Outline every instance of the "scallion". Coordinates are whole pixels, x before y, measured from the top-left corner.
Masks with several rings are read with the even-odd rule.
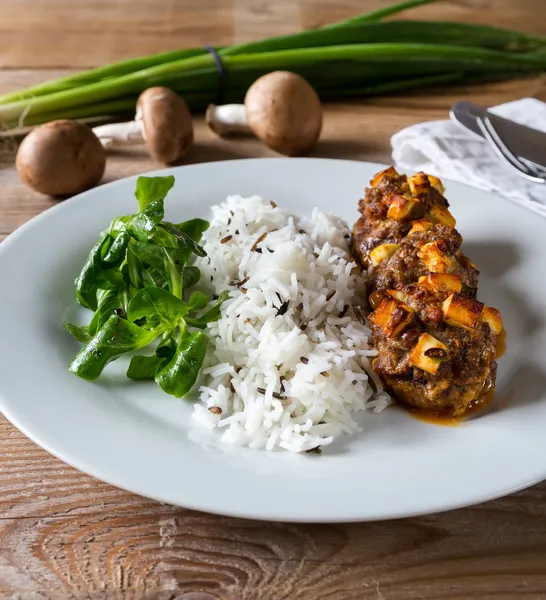
[[[546,38],[487,26],[461,23],[412,21],[381,21],[384,17],[436,0],[408,0],[401,3],[317,29],[258,41],[217,48],[225,73],[222,83],[223,102],[240,102],[254,80],[264,74],[276,70],[289,70],[304,76],[323,99],[341,98],[384,93],[431,84],[472,81],[491,78],[498,79],[536,74],[546,70]],[[38,85],[21,91],[0,96],[0,123],[6,128],[37,124],[59,118],[79,119],[131,113],[139,94],[148,87],[159,85],[169,87],[183,96],[191,110],[201,110],[218,99],[220,76],[214,57],[207,50],[195,48],[175,51],[123,61]]]

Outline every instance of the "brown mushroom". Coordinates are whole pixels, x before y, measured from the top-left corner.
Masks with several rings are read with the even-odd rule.
[[[149,153],[154,160],[168,164],[178,161],[185,157],[193,143],[193,124],[190,112],[184,100],[177,94],[168,88],[162,87],[153,87],[142,92],[137,102],[135,120],[130,122],[109,124],[95,127],[94,132],[106,148],[132,145],[146,142]]]
[[[66,120],[58,120],[36,127],[24,139],[19,147],[16,157],[16,169],[23,183],[37,191],[52,196],[66,196],[76,194],[92,187],[98,183],[104,174],[106,160],[105,151],[100,142],[88,126],[76,121]]]
[[[261,77],[252,84],[245,97],[244,106],[235,104],[220,106],[210,105],[207,110],[206,120],[211,129],[221,136],[236,132],[247,132],[251,130],[262,142],[277,152],[290,156],[300,154],[309,150],[319,138],[322,126],[322,109],[318,95],[305,79],[294,73],[282,71],[276,71]]]

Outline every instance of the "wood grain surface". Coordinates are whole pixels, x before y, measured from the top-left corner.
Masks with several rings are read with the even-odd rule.
[[[149,501],[109,486],[70,468],[43,451],[0,416],[0,598],[29,599],[101,598],[207,600],[501,600],[546,598],[546,483],[480,506],[427,517],[380,523],[321,526],[263,523],[206,515]],[[83,68],[123,58],[190,45],[233,43],[315,26],[387,4],[386,0],[4,0],[0,1],[0,92],[13,90]],[[446,118],[449,105],[463,97],[488,106],[530,95],[546,100],[546,82],[541,78],[491,85],[413,93],[326,106],[324,134],[311,155],[389,162],[391,134],[419,121]],[[545,34],[544,0],[454,0],[411,11],[407,18],[452,19],[494,24]],[[56,203],[21,186],[13,165],[15,143],[3,140],[0,144],[0,240],[32,217]],[[188,162],[273,155],[253,138],[227,142],[214,137],[198,114],[195,118],[196,145]],[[111,154],[104,182],[157,168],[141,147]]]

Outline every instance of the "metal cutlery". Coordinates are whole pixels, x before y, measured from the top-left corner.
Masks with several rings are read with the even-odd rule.
[[[545,170],[539,167],[529,166],[533,164],[528,161],[524,162],[514,155],[506,145],[493,125],[488,115],[481,117],[476,117],[477,122],[485,138],[490,144],[497,155],[504,163],[512,168],[523,177],[536,183],[546,183],[546,178],[542,175],[546,174]]]
[[[453,106],[450,113],[451,119],[460,124],[475,134],[487,140],[499,157],[508,165],[528,180],[538,183],[546,183],[546,134],[526,126],[514,122],[494,114],[486,109],[466,101],[460,101]]]

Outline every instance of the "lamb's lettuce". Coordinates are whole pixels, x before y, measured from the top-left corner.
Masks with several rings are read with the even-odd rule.
[[[71,362],[68,370],[87,380],[97,380],[108,363],[126,353],[140,350],[159,340],[153,355],[133,355],[127,374],[133,380],[154,380],[164,391],[177,397],[185,396],[195,383],[204,360],[208,339],[203,330],[207,324],[219,318],[221,305],[229,295],[225,292],[212,304],[204,291],[187,291],[200,281],[200,270],[190,263],[193,256],[205,257],[206,252],[198,242],[210,224],[199,218],[176,224],[164,221],[164,200],[174,183],[174,177],[164,177],[138,177],[135,195],[140,209],[133,215],[116,217],[105,231],[100,234],[75,282],[76,296],[79,303],[94,313],[88,326],[66,325],[67,331],[84,345]]]

